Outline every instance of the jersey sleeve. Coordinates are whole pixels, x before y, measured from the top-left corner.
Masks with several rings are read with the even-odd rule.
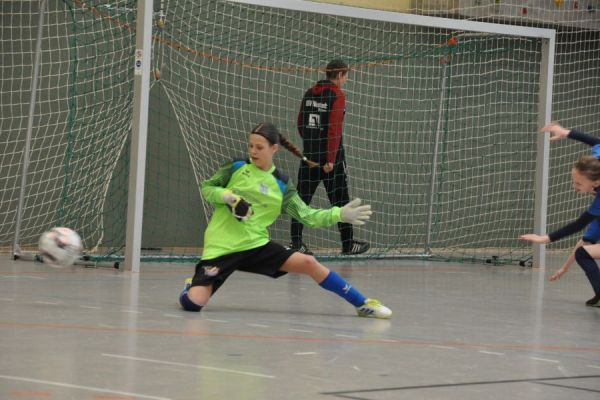
[[[328,209],[317,209],[309,207],[299,196],[296,189],[293,185],[288,184],[284,194],[282,205],[282,212],[300,221],[301,223],[310,227],[321,227],[333,225],[341,221],[341,207],[332,207]]]
[[[301,137],[305,136],[303,134],[303,124],[304,104],[304,99],[303,97],[301,104],[299,112],[297,118],[297,129],[298,133]]]
[[[341,90],[333,91],[336,94],[330,110],[327,134],[328,134],[328,142],[327,149],[328,147],[327,162],[330,163],[335,163],[338,149],[339,149],[342,138],[342,132],[345,107],[345,96]]]
[[[223,194],[226,190],[226,187],[232,175],[232,163],[227,163],[220,168],[212,177],[206,180],[201,183],[201,193],[205,200],[213,204],[225,204],[223,198]]]
[[[555,231],[548,234],[551,242],[554,242],[558,240],[571,235],[577,232],[582,230],[593,221],[596,217],[587,211],[585,211],[578,219],[570,223]]]
[[[568,138],[581,142],[590,146],[594,146],[595,145],[600,144],[600,138],[579,131],[575,129],[573,129],[568,133]]]

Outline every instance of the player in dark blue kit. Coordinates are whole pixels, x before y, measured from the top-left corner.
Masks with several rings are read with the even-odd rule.
[[[573,250],[563,264],[550,278],[551,281],[555,281],[561,278],[570,268],[575,261],[575,255],[577,250],[582,246],[594,245],[600,241],[600,221],[596,219],[588,225],[587,229],[582,238],[575,246]]]
[[[585,303],[589,306],[600,307],[600,270],[594,259],[600,258],[600,245],[588,243],[597,241],[599,235],[598,228],[600,221],[600,138],[585,134],[574,129],[569,131],[556,123],[545,125],[539,132],[551,132],[551,141],[569,138],[592,146],[592,156],[583,156],[577,161],[572,170],[572,177],[573,187],[576,192],[594,194],[594,199],[588,209],[582,213],[578,219],[547,235],[528,234],[522,235],[521,239],[541,244],[553,242],[582,230],[590,224],[590,227],[569,258],[562,267],[550,279],[556,280],[567,271],[574,258],[584,271],[596,295]]]

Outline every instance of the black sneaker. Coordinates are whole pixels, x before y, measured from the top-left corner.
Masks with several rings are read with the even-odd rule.
[[[596,307],[600,307],[600,295],[597,295],[591,299],[587,301],[586,300],[586,305],[589,306]]]
[[[294,243],[290,244],[291,245],[286,248],[308,255],[313,255],[313,252],[302,242],[298,243]]]
[[[350,246],[345,246],[342,250],[342,255],[356,255],[364,253],[370,248],[370,244],[364,241],[354,240],[353,240]]]

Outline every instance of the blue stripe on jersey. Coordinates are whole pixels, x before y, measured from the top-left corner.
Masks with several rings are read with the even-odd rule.
[[[276,168],[274,172],[273,170],[273,174],[280,189],[282,193],[285,193],[289,180],[288,176],[281,172],[277,169]]]
[[[286,187],[287,189],[287,184],[285,183],[281,180],[276,178],[276,182],[277,182],[282,193],[285,193]]]
[[[243,160],[237,159],[233,161],[232,166],[232,173],[236,171],[245,165],[246,165],[246,160]]]

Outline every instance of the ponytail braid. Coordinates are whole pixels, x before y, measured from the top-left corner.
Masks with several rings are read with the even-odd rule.
[[[251,131],[251,133],[260,135],[264,137],[269,143],[274,144],[280,144],[289,151],[297,157],[301,159],[310,167],[318,167],[320,164],[307,159],[296,145],[295,145],[288,139],[281,134],[275,126],[275,125],[269,122],[265,122],[258,125]]]
[[[317,167],[320,165],[319,164],[313,161],[307,159],[296,145],[294,144],[280,133],[279,138],[281,145],[297,157],[302,159],[309,167]]]

